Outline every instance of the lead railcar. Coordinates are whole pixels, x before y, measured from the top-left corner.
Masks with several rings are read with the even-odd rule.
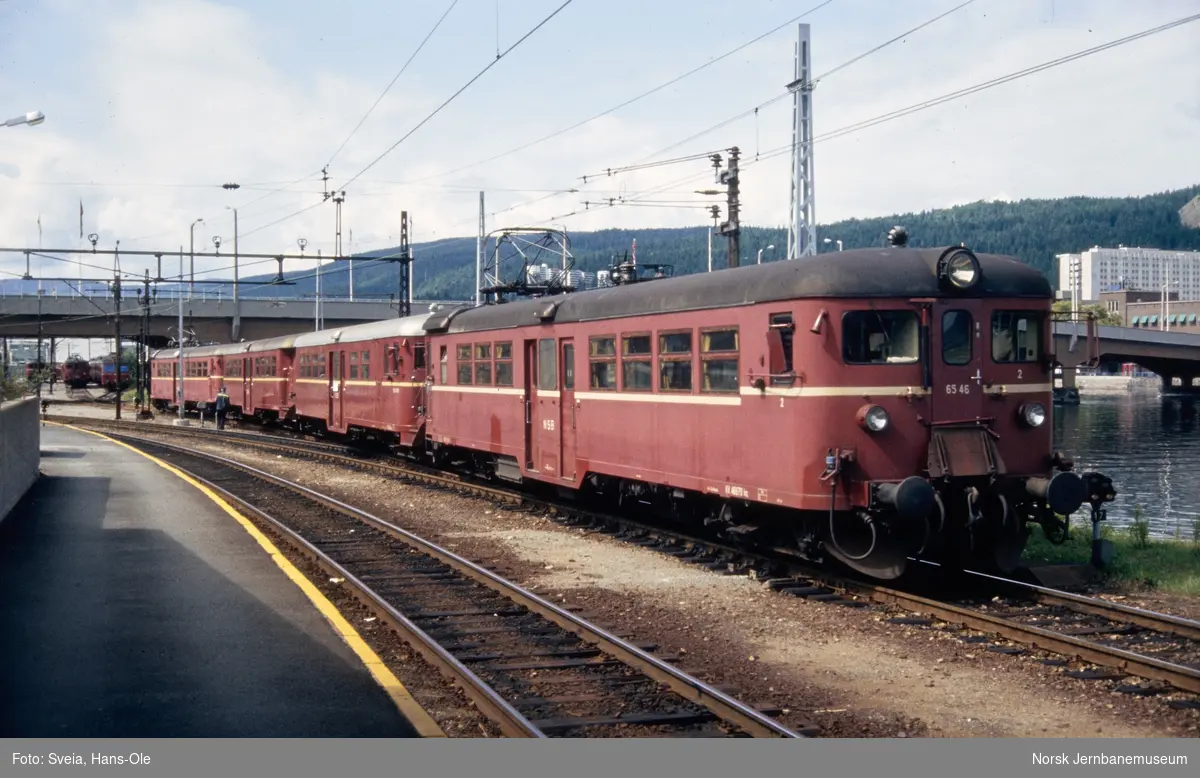
[[[1086,500],[1085,485],[1068,460],[1052,451],[1052,289],[1043,274],[1013,258],[975,253],[963,246],[933,249],[893,247],[852,251],[436,314],[427,320],[432,368],[426,431],[429,449],[440,462],[483,464],[502,479],[551,483],[570,493],[650,507],[682,520],[716,525],[730,536],[791,545],[816,561],[828,556],[877,578],[897,578],[913,557],[1008,571],[1018,562],[1031,522],[1055,527]]]

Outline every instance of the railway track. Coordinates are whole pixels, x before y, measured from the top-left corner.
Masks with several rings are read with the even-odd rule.
[[[1059,656],[1042,660],[1047,664],[1063,666],[1063,672],[1082,680],[1114,681],[1116,690],[1141,696],[1178,691],[1200,695],[1200,622],[1093,598],[967,571],[969,588],[987,585],[988,596],[944,599],[843,577],[814,569],[780,549],[745,549],[627,518],[596,513],[573,506],[551,504],[508,489],[499,489],[395,460],[379,461],[332,452],[329,445],[262,440],[268,436],[235,432],[239,442],[296,456],[313,457],[350,467],[371,469],[392,477],[483,497],[503,505],[539,506],[548,509],[553,520],[575,526],[584,526],[719,572],[752,575],[783,594],[846,606],[897,609],[911,615],[890,618],[895,623],[926,629],[949,630],[966,643],[979,643],[985,650],[1015,655],[1042,650]],[[183,428],[169,430],[212,440],[227,438],[231,433]],[[1179,708],[1200,708],[1197,699],[1172,699],[1166,704]],[[1130,676],[1152,682],[1148,684],[1122,683]],[[152,425],[142,424],[139,429],[152,432]],[[1071,660],[1086,666],[1070,668]]]
[[[689,675],[654,654],[654,647],[630,642],[421,537],[323,494],[236,461],[123,432],[108,432],[110,436],[147,451],[200,480],[348,588],[432,664],[459,685],[480,710],[510,737],[805,737],[770,718],[771,711],[752,707]]]

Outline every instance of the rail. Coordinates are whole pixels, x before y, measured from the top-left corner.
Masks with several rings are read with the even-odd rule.
[[[356,468],[367,468],[407,481],[415,481],[512,504],[543,505],[567,522],[623,526],[623,532],[640,533],[639,545],[659,546],[665,550],[677,552],[681,546],[697,550],[690,558],[713,569],[735,566],[763,571],[760,577],[791,576],[773,587],[782,591],[847,604],[863,604],[855,599],[935,617],[939,620],[1001,637],[1032,648],[1045,650],[1125,672],[1130,675],[1164,682],[1179,690],[1200,694],[1200,669],[1124,648],[1090,640],[959,604],[816,570],[784,549],[773,548],[743,549],[630,519],[592,512],[575,505],[560,505],[533,498],[515,490],[494,488],[399,460],[376,461],[265,440],[273,436],[242,433],[238,442],[318,458]],[[1200,623],[1097,599],[968,571],[969,575],[1025,590],[1046,603],[1109,620],[1110,625],[1090,629],[1097,635],[1119,635],[1132,633],[1123,624],[1165,635],[1184,642],[1184,653],[1194,652],[1200,639]],[[161,433],[199,435],[215,440],[230,433],[173,427]],[[73,419],[74,423],[92,424],[92,420]],[[646,537],[661,539],[650,543],[643,542]],[[125,430],[137,423],[120,423]],[[103,426],[117,426],[116,422],[104,421]]]
[[[367,525],[446,566],[454,572],[501,595],[505,599],[598,647],[600,651],[664,686],[684,700],[710,711],[716,718],[754,737],[803,738],[763,713],[675,667],[634,644],[558,606],[494,572],[387,521],[304,486],[237,461],[161,441],[118,432],[114,438],[170,451],[187,458],[207,460],[225,468],[251,475],[256,481],[274,485]],[[410,639],[423,655],[465,686],[468,693],[510,736],[545,737],[547,728],[562,731],[585,728],[609,722],[583,718],[533,723],[505,695],[484,680],[451,651],[354,574],[351,569],[299,533],[223,487],[206,480],[206,486],[250,509],[282,533],[290,542],[350,584],[387,615],[389,622]],[[627,723],[638,725],[669,724],[674,718],[687,725],[694,722],[695,716],[651,713],[642,719],[630,716]],[[347,541],[325,541],[326,547]],[[424,616],[455,616],[454,612]]]

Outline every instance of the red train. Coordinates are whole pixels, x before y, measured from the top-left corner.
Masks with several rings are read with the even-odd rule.
[[[72,355],[62,364],[61,377],[67,387],[77,389],[86,387],[92,382],[90,362],[77,355]]]
[[[1052,289],[1042,274],[1012,258],[974,253],[963,247],[920,249],[895,247],[852,251],[475,308],[469,307],[268,341],[185,349],[183,381],[177,379],[178,350],[155,354],[151,395],[162,408],[174,407],[181,383],[186,406],[210,403],[224,383],[238,412],[314,430],[374,438],[421,459],[514,482],[549,484],[565,494],[653,511],[722,529],[728,537],[791,547],[815,561],[834,559],[876,578],[898,578],[913,558],[1008,571],[1018,562],[1031,522],[1053,529],[1085,502],[1088,488],[1067,459],[1052,451]]]

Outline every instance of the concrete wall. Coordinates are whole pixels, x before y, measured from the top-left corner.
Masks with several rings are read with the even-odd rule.
[[[33,484],[37,477],[40,463],[40,428],[38,398],[33,397],[0,404],[0,522],[4,519]]]

